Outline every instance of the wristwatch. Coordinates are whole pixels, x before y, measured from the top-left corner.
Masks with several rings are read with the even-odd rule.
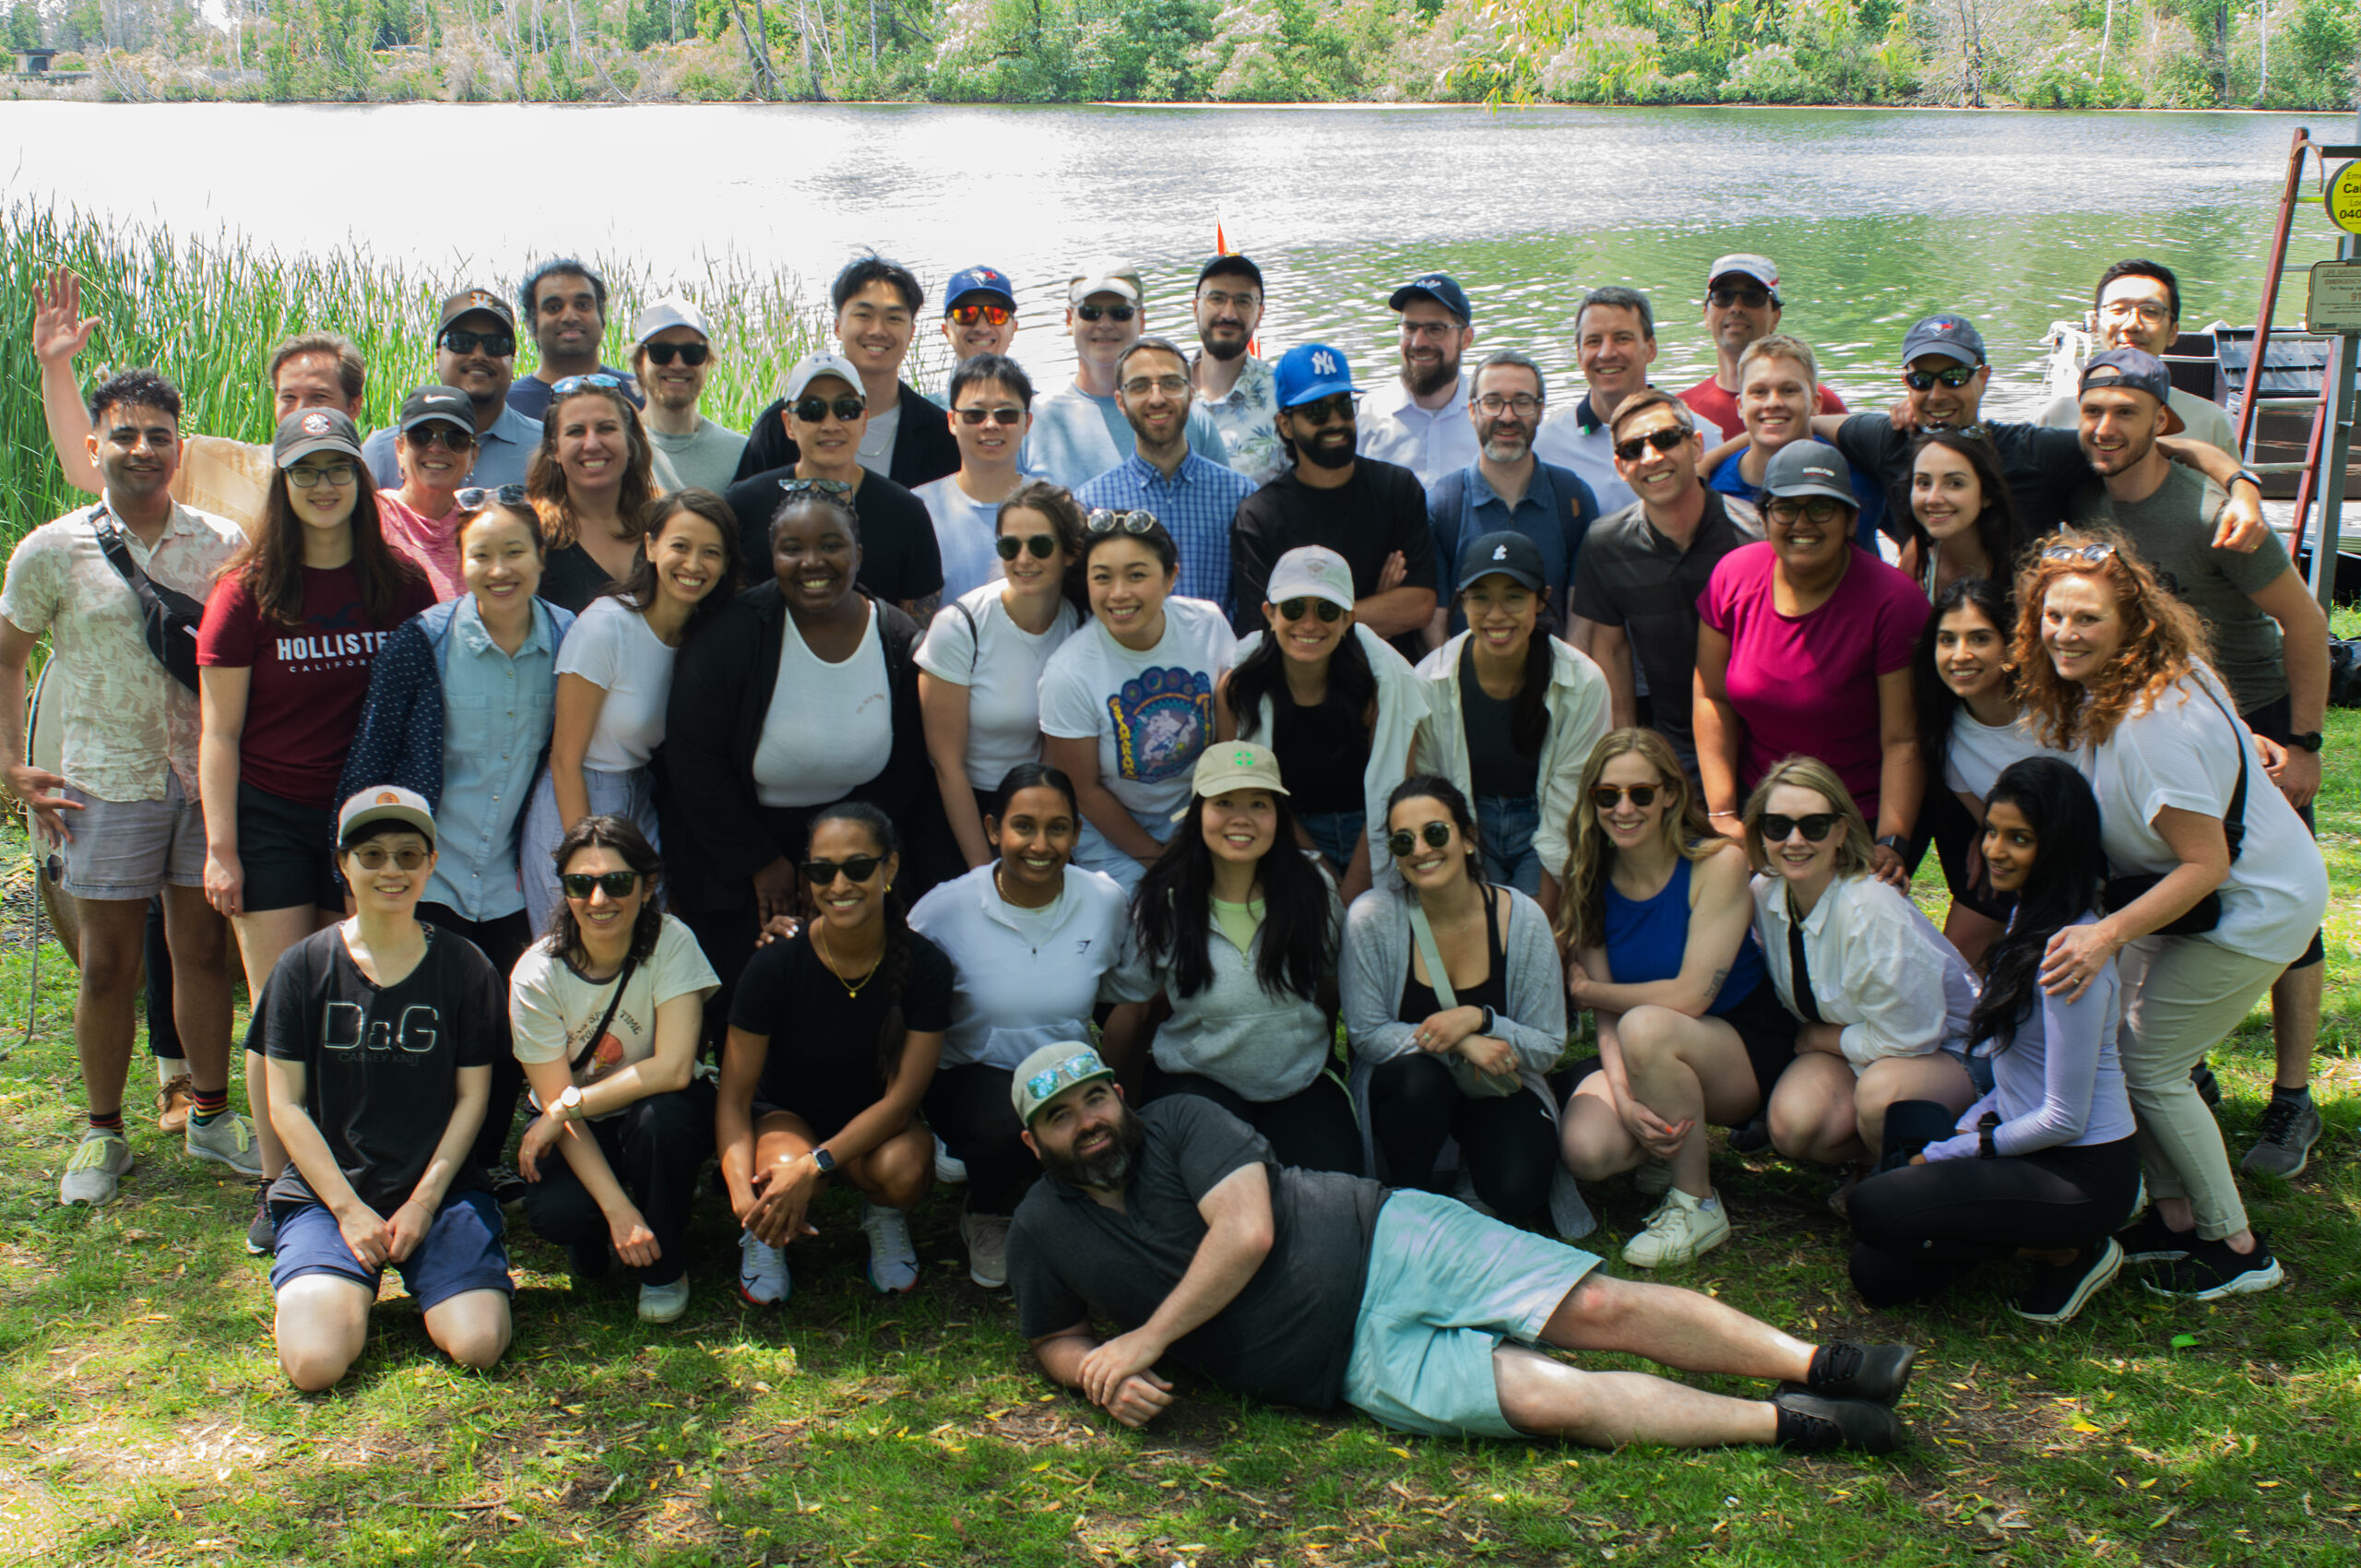
[[[2000,1121],[1999,1115],[1994,1111],[1987,1111],[1977,1122],[1978,1147],[1978,1158],[1986,1159],[1998,1158],[1998,1153],[1994,1139],[1994,1133]]]
[[[812,1150],[810,1158],[823,1175],[833,1174],[836,1169],[836,1161],[829,1150],[823,1146]]]
[[[1906,856],[1909,843],[1908,837],[1898,834],[1892,834],[1876,838],[1876,847],[1892,849],[1899,856]]]
[[[2319,754],[2323,748],[2323,736],[2319,731],[2295,733],[2288,736],[2286,744],[2293,749],[2313,754]]]
[[[1480,1008],[1482,1018],[1477,1033],[1488,1038],[1495,1036],[1496,1017],[1494,1009],[1488,1005],[1484,1005]]]
[[[560,1123],[582,1119],[581,1110],[584,1100],[583,1091],[578,1086],[569,1084],[551,1107],[553,1119]]]

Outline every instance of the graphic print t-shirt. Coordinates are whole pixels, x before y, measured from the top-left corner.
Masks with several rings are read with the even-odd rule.
[[[527,950],[510,979],[509,995],[514,1052],[520,1063],[570,1062],[583,1054],[591,1030],[606,1018],[615,996],[614,979],[591,980],[552,948],[552,939],[545,937]],[[687,993],[704,999],[718,989],[719,981],[690,930],[675,917],[665,915],[652,956],[637,965],[604,1033],[574,1075],[575,1084],[586,1088],[622,1069],[650,1058],[656,1049],[656,1013],[665,1003]]]
[[[1215,734],[1214,682],[1230,660],[1236,639],[1219,609],[1204,601],[1175,596],[1164,601],[1165,633],[1155,647],[1144,652],[1124,647],[1097,621],[1076,633],[1052,655],[1041,681],[1040,725],[1044,735],[1063,739],[1097,739],[1101,779],[1122,805],[1160,838],[1169,834],[1169,814],[1187,803],[1194,764]]]
[[[435,602],[433,589],[421,576],[402,583],[391,615],[380,624],[367,618],[357,575],[350,566],[304,570],[302,623],[291,626],[267,618],[241,577],[221,577],[208,600],[198,635],[199,666],[249,668],[251,682],[240,750],[241,779],[274,796],[314,806],[334,806],[338,782],[367,695],[374,661],[390,630]]]
[[[314,933],[287,951],[274,968],[256,1011],[256,1027],[267,1056],[305,1065],[304,1106],[347,1181],[361,1199],[386,1218],[409,1197],[445,1133],[457,1102],[458,1069],[490,1065],[509,1049],[508,1022],[499,976],[487,957],[465,939],[427,927],[428,950],[411,973],[389,987],[375,986],[353,963],[339,925]],[[291,1161],[270,1189],[274,1202],[316,1201],[317,1196]],[[453,1194],[484,1188],[484,1173],[469,1160],[462,1163],[448,1190]]]

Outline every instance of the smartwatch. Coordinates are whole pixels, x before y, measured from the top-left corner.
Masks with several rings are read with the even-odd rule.
[[[815,1166],[824,1176],[833,1174],[836,1169],[836,1161],[829,1150],[823,1146],[813,1149],[811,1158]]]
[[[1477,1033],[1487,1037],[1493,1037],[1496,1026],[1496,1016],[1493,1008],[1488,1005],[1481,1006],[1482,1019]]]
[[[1993,1134],[2001,1119],[1996,1111],[1987,1111],[1977,1122],[1978,1149],[1978,1158],[1992,1159],[1999,1158]]]
[[[552,1106],[552,1118],[560,1123],[581,1119],[581,1109],[584,1098],[581,1088],[575,1085],[569,1084]]]
[[[2318,754],[2323,748],[2323,736],[2319,731],[2290,734],[2285,743],[2292,749]]]
[[[2241,468],[2233,477],[2232,483],[2243,481],[2253,485],[2260,494],[2263,487],[2261,478],[2250,469]]]
[[[1898,856],[1907,856],[1909,841],[1904,835],[1892,834],[1876,838],[1877,847],[1887,848],[1895,851]]]

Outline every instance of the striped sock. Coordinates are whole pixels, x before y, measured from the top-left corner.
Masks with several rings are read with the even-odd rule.
[[[122,1111],[119,1108],[114,1111],[102,1114],[93,1111],[88,1113],[89,1129],[94,1133],[111,1134],[121,1137],[125,1133],[125,1123]]]
[[[227,1112],[229,1100],[227,1086],[220,1089],[210,1091],[192,1087],[193,1102],[190,1116],[190,1124],[199,1126],[208,1125]]]

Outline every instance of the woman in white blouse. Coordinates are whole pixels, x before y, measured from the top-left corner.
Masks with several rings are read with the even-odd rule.
[[[1746,847],[1761,874],[1753,884],[1756,937],[1781,1000],[1800,1021],[1794,1062],[1783,1072],[1769,1099],[1767,1118],[1774,1147],[1790,1158],[1856,1167],[1876,1159],[1887,1108],[1897,1100],[1936,1100],[1955,1113],[1972,1102],[1975,1089],[1963,1061],[1977,987],[1966,963],[1909,899],[1874,876],[1869,826],[1833,768],[1814,758],[1791,756],[1775,765],[1756,786],[1742,814]]]

